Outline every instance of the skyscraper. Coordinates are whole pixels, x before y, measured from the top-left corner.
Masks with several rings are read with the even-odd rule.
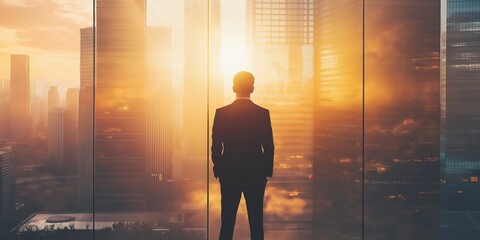
[[[315,225],[322,236],[333,239],[438,239],[438,142],[439,90],[438,79],[439,1],[410,2],[384,1],[380,4],[376,1],[316,1],[315,30],[315,126],[314,194]]]
[[[317,236],[322,236],[326,239],[362,239],[362,197],[361,193],[362,139],[362,53],[362,3],[354,0],[345,1],[327,0],[315,0],[314,43],[314,121],[313,194],[314,228]]]
[[[11,219],[15,211],[14,192],[15,183],[14,154],[14,150],[9,146],[1,146],[0,149],[0,232],[5,229],[12,220]]]
[[[0,114],[0,139],[7,138],[8,136],[9,122],[8,124],[9,116],[9,94],[10,90],[9,83],[10,79],[4,79],[0,81],[0,112],[3,114]]]
[[[76,155],[75,146],[75,130],[73,121],[71,115],[69,111],[62,108],[55,108],[50,110],[48,116],[48,156],[50,160],[57,161],[58,163],[65,164],[69,161],[69,164],[77,159],[71,159]]]
[[[47,100],[44,96],[40,96],[39,95],[32,97],[31,112],[32,120],[34,127],[35,133],[38,134],[45,134],[47,131],[46,127],[47,127],[48,112],[47,107]]]
[[[29,56],[22,54],[11,55],[11,66],[10,89],[10,118],[16,121],[10,121],[11,125],[10,129],[11,133],[11,137],[19,139],[26,138],[29,133],[30,127],[30,82],[30,75]]]
[[[30,107],[30,77],[29,56],[21,54],[11,55],[11,64],[10,93],[10,97],[12,104],[13,108],[16,109],[16,113],[22,115],[28,115]]]
[[[474,236],[479,236],[480,232],[476,218],[480,209],[479,203],[480,197],[479,187],[480,167],[480,119],[479,102],[478,97],[480,93],[480,68],[478,64],[480,60],[480,31],[478,27],[480,23],[480,2],[472,0],[462,1],[442,0],[442,6],[441,77],[441,149],[440,153],[441,159],[441,239],[470,239]]]
[[[120,211],[147,210],[146,141],[146,113],[145,90],[146,84],[145,59],[145,38],[146,4],[145,0],[120,0],[116,1],[98,0],[96,6],[96,39],[95,66],[95,111],[94,160],[95,208],[100,211]]]
[[[86,211],[91,210],[93,206],[93,125],[94,121],[93,116],[94,107],[93,103],[94,65],[94,27],[89,27],[80,29],[81,38],[80,47],[80,80],[79,103],[78,134],[79,139],[78,150],[78,203],[79,209]]]
[[[262,1],[247,0],[246,5],[247,27],[247,42],[252,52],[252,72],[255,77],[255,90],[251,97],[254,101],[270,110],[275,146],[275,156],[274,177],[270,182],[271,187],[295,196],[300,200],[306,202],[306,206],[301,213],[284,211],[280,213],[286,219],[294,219],[298,222],[308,223],[312,221],[311,189],[312,169],[312,158],[313,100],[312,96],[313,32],[313,0],[279,1],[266,0]],[[284,225],[283,218],[280,218],[276,221],[267,221],[267,226],[271,224]]]
[[[50,86],[48,92],[48,101],[47,105],[48,111],[55,109],[59,107],[60,107],[60,99],[59,95],[58,88],[57,86]]]
[[[78,122],[79,101],[79,89],[77,88],[68,88],[66,94],[66,110],[68,110],[71,114],[71,116],[76,126]]]
[[[147,190],[148,194],[147,205],[148,209],[160,209],[168,196],[167,192],[168,182],[172,180],[172,108],[173,103],[172,98],[172,66],[171,61],[172,57],[172,30],[168,27],[147,27],[146,36],[146,48],[147,50],[146,71],[147,76],[146,81],[147,88],[146,97],[147,111],[146,120],[146,148]]]

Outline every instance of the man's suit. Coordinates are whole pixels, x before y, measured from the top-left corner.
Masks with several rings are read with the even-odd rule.
[[[246,202],[250,226],[251,238],[256,240],[263,239],[263,199],[267,177],[271,177],[273,173],[273,162],[274,150],[273,137],[269,111],[255,104],[248,99],[237,99],[230,105],[217,109],[212,130],[212,158],[214,165],[214,176],[220,178],[222,198],[222,224],[220,235],[220,240],[227,240],[232,239],[233,231],[238,205],[243,191]]]

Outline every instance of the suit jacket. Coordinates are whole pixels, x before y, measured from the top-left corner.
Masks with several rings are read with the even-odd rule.
[[[215,177],[219,177],[222,183],[237,185],[248,185],[265,183],[266,177],[271,177],[273,173],[273,167],[274,147],[272,130],[269,112],[268,110],[257,105],[248,99],[237,99],[231,104],[216,110],[212,132],[212,158],[214,165],[213,169]]]

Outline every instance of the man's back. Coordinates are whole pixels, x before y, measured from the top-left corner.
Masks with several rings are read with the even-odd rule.
[[[271,177],[273,169],[273,140],[269,112],[268,110],[257,105],[248,99],[238,99],[232,103],[222,108],[217,109],[212,132],[212,157],[214,164],[215,177],[220,177],[223,182],[234,185],[245,184],[249,185],[263,183],[267,177]]]
[[[272,176],[273,170],[273,164],[274,150],[272,129],[268,110],[254,104],[249,98],[254,89],[254,77],[251,73],[242,71],[234,75],[234,84],[232,88],[238,98],[233,103],[224,107],[217,109],[212,130],[212,156],[215,177],[220,178],[221,204],[221,226],[219,240],[232,240],[237,211],[242,192],[246,203],[250,228],[250,235],[252,240],[264,240],[263,219],[263,203],[267,178]]]

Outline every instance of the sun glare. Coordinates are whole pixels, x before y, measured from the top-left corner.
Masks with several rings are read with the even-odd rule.
[[[223,74],[227,76],[231,76],[235,73],[241,70],[245,70],[247,68],[248,50],[242,41],[231,39],[225,39],[222,41],[221,56],[221,67]]]

